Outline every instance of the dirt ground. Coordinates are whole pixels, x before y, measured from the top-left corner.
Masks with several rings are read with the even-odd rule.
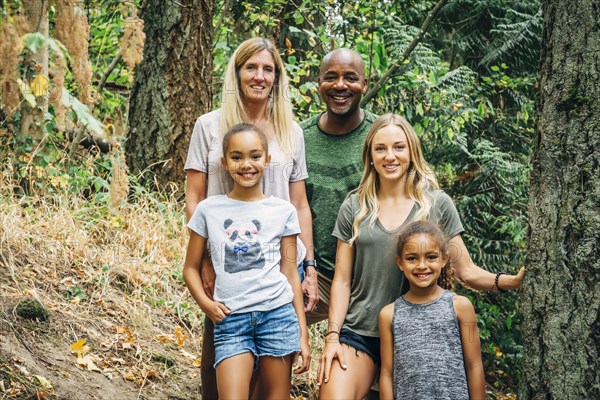
[[[135,349],[126,354],[116,346],[107,347],[105,339],[117,334],[88,328],[85,332],[77,332],[77,326],[60,320],[61,315],[51,311],[49,320],[44,322],[30,321],[13,314],[14,304],[4,297],[0,314],[0,398],[81,400],[86,399],[120,400],[153,399],[160,400],[199,399],[199,368],[188,367],[192,364],[174,348],[167,351],[155,349],[157,353],[147,350],[141,352],[146,359],[151,352],[150,360],[139,360],[141,354]],[[78,356],[71,351],[71,335],[88,337],[87,342],[97,356],[97,370],[90,371],[85,365],[77,365]]]

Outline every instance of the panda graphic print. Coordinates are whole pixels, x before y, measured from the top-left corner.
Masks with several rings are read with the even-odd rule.
[[[261,228],[261,223],[256,219],[235,221],[227,217],[222,225],[229,240],[225,245],[224,252],[224,271],[228,273],[235,273],[252,269],[260,269],[264,267],[265,263],[265,258],[262,249],[262,245],[259,236],[259,232]]]
[[[216,277],[215,283],[214,300],[224,303],[233,313],[256,311],[267,311],[291,302],[293,298],[293,292],[286,276],[281,271],[281,258],[295,255],[281,246],[282,237],[300,234],[300,229],[296,210],[289,202],[272,196],[261,200],[248,202],[232,199],[225,195],[216,195],[207,198],[199,204],[188,224],[192,231],[205,238]]]

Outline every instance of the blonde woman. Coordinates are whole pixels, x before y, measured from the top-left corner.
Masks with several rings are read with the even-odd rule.
[[[288,91],[288,81],[281,57],[271,41],[263,38],[252,38],[241,43],[233,54],[227,67],[224,79],[221,109],[205,114],[198,118],[193,131],[185,168],[187,175],[186,202],[186,215],[188,222],[199,202],[210,196],[226,194],[233,189],[233,181],[222,165],[222,136],[234,125],[245,122],[257,126],[268,137],[268,150],[271,160],[261,180],[261,188],[264,194],[289,201],[294,205],[298,213],[301,230],[299,248],[299,258],[309,264],[314,259],[312,247],[312,219],[307,199],[304,181],[307,175],[302,129],[294,122]],[[211,321],[206,317],[202,354],[202,398],[218,399],[214,366],[213,326]],[[306,267],[306,276],[302,288],[308,298],[307,310],[314,308],[317,299],[316,272],[313,267]],[[214,283],[214,271],[207,256],[201,267],[202,282],[206,293],[212,294]]]
[[[408,288],[405,278],[395,265],[397,234],[404,225],[417,220],[430,220],[440,225],[449,240],[449,256],[458,278],[473,289],[506,290],[520,287],[524,269],[515,276],[490,273],[476,266],[471,259],[461,237],[464,230],[454,204],[447,194],[440,190],[436,178],[423,157],[420,142],[411,125],[402,117],[392,114],[384,114],[374,121],[366,137],[362,155],[364,169],[360,184],[341,205],[333,235],[338,239],[335,274],[332,285],[329,312],[329,322],[325,345],[319,367],[320,399],[364,399],[377,376],[380,363],[380,344],[378,326],[378,316],[381,309],[404,293]],[[426,271],[420,277],[426,277]]]

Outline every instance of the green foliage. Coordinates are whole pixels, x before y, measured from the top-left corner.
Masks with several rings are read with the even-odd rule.
[[[527,214],[526,210],[530,152],[535,118],[534,101],[537,91],[536,79],[541,37],[540,0],[517,2],[505,0],[454,0],[447,3],[427,33],[396,74],[387,81],[367,107],[375,113],[396,112],[410,120],[421,139],[426,158],[436,172],[443,187],[456,202],[465,227],[464,240],[475,262],[487,270],[515,272],[524,260]],[[356,49],[363,57],[371,83],[377,81],[399,58],[413,38],[436,1],[405,0],[397,2],[308,0],[217,0],[215,4],[213,56],[213,107],[218,107],[224,71],[234,49],[248,37],[259,35],[271,38],[279,49],[290,78],[291,100],[298,120],[323,111],[316,84],[321,59],[333,46]],[[72,191],[83,193],[90,201],[89,217],[93,222],[109,214],[109,190],[114,158],[92,151],[76,152],[71,160],[66,143],[68,134],[57,132],[52,106],[45,121],[46,137],[42,147],[14,134],[19,122],[19,115],[10,123],[4,121],[0,135],[0,156],[14,159],[10,167],[29,184],[14,189],[22,193],[37,190],[47,194]],[[518,295],[514,293],[498,294],[467,291],[479,314],[485,365],[489,380],[503,388],[518,385],[522,353],[519,328]],[[119,0],[101,1],[85,1],[90,27],[90,55],[96,84],[118,54],[125,18],[131,11]],[[103,123],[118,138],[124,136],[127,105],[132,76],[122,61],[112,70],[93,110],[86,115],[73,101],[70,117],[86,125]],[[132,176],[129,201],[151,196],[158,210],[164,207],[161,195],[141,187]],[[40,38],[31,34],[25,38],[25,47],[34,52],[40,45]],[[178,311],[192,318],[194,310],[181,304]],[[75,93],[71,75],[67,73],[66,89]],[[58,43],[51,42],[55,52],[64,51]],[[21,150],[21,158],[14,157],[16,149]]]

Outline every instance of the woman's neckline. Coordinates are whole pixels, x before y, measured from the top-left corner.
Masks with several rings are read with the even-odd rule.
[[[377,218],[376,223],[379,228],[386,233],[396,233],[403,226],[407,223],[416,211],[417,203],[418,202],[414,201],[410,211],[409,212],[404,220],[396,227],[392,229],[389,229],[384,226],[379,217]]]

